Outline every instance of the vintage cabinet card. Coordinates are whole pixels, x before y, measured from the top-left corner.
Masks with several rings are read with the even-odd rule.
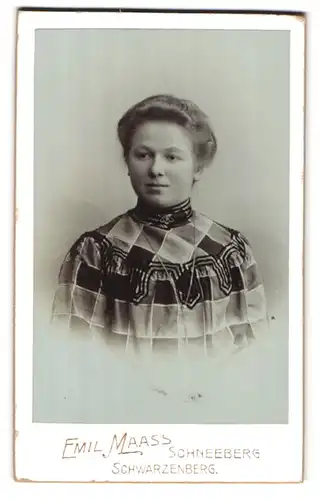
[[[303,16],[284,14],[258,14],[167,12],[72,12],[20,10],[18,17],[17,40],[15,350],[15,474],[18,481],[87,482],[302,482],[303,456],[303,323],[302,296],[305,20]]]

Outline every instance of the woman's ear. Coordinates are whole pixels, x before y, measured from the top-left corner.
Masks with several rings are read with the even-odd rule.
[[[195,171],[194,175],[193,179],[194,177],[194,182],[198,182],[200,179],[202,175],[204,168],[204,166],[202,165],[198,165]]]

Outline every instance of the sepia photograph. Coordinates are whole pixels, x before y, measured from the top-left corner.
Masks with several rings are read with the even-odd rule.
[[[32,329],[29,347],[32,360],[32,424],[117,425],[126,433],[129,425],[195,425],[215,426],[252,425],[290,426],[290,335],[295,335],[296,358],[301,357],[303,333],[299,320],[299,279],[293,287],[297,292],[297,320],[290,319],[290,252],[292,225],[297,227],[297,253],[302,245],[300,219],[292,222],[291,200],[292,158],[297,163],[294,172],[298,218],[303,214],[302,195],[299,191],[303,172],[303,117],[293,133],[293,39],[291,26],[302,22],[284,15],[284,28],[277,22],[262,27],[266,14],[248,24],[226,22],[234,15],[226,15],[210,29],[211,16],[206,14],[206,25],[189,27],[172,14],[160,14],[171,22],[156,28],[146,22],[135,26],[135,14],[131,14],[132,22],[113,23],[114,13],[105,28],[100,21],[82,27],[83,13],[73,22],[56,22],[56,13],[42,13],[44,24],[34,22],[29,82],[33,81],[33,121],[28,141],[32,151],[27,164],[33,184],[29,199],[32,240],[27,254],[32,257],[32,271],[28,271],[32,286]],[[303,82],[303,45],[298,45],[298,80]],[[18,140],[17,161],[27,161]],[[298,90],[297,107],[303,105],[303,94]],[[115,445],[125,447],[125,437]],[[27,82],[18,79],[18,90]],[[20,137],[28,129],[20,127]],[[19,222],[22,209],[17,205]],[[291,151],[294,140],[297,153]]]
[[[98,423],[120,422],[155,423],[286,423],[288,418],[288,344],[289,110],[289,32],[280,31],[193,31],[109,30],[37,30],[35,42],[35,170],[34,175],[35,237],[34,419],[38,421]],[[53,292],[52,325],[59,325],[66,335],[62,338],[51,330],[49,306]],[[244,363],[235,359],[244,348]]]

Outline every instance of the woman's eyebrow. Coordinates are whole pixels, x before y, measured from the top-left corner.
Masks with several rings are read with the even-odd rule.
[[[136,150],[141,149],[145,149],[149,151],[151,151],[151,148],[148,146],[144,144],[138,144],[133,148]]]
[[[150,146],[149,146],[143,142],[139,142],[141,143],[135,145],[136,148],[141,148],[150,149]]]
[[[182,149],[179,148],[175,146],[170,146],[164,149],[166,150],[164,151],[169,152],[176,152],[181,153],[183,152]]]

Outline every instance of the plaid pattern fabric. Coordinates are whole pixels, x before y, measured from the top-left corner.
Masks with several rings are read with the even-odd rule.
[[[82,320],[90,328],[104,329],[108,341],[126,348],[144,346],[147,350],[187,348],[192,345],[206,354],[213,352],[218,338],[227,338],[233,345],[246,342],[255,336],[255,324],[266,317],[264,290],[249,243],[241,233],[225,227],[199,213],[190,213],[180,225],[175,224],[175,217],[166,219],[172,226],[166,229],[159,221],[152,224],[142,220],[140,211],[132,210],[114,219],[108,224],[93,231],[85,233],[76,241],[68,253],[61,267],[59,278],[59,286],[54,299],[53,316],[66,318],[71,327],[75,320]],[[193,264],[194,268],[194,278],[191,282]]]

